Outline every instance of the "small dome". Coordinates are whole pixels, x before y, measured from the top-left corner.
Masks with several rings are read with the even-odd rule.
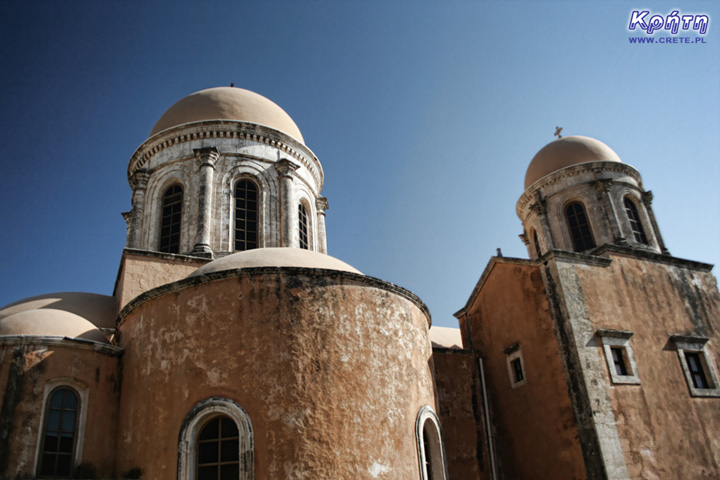
[[[89,321],[75,314],[66,311],[50,309],[37,309],[19,312],[0,319],[0,336],[26,335],[31,336],[55,336],[82,339],[108,344],[107,338]]]
[[[583,136],[570,136],[558,139],[546,145],[533,158],[528,167],[525,178],[525,189],[546,175],[567,167],[584,163],[600,161],[622,162],[617,154],[604,143],[592,138]]]
[[[0,319],[22,312],[33,310],[48,309],[68,312],[79,316],[90,322],[99,328],[114,328],[118,313],[118,306],[117,301],[114,297],[98,294],[79,292],[62,292],[37,296],[24,299],[5,306],[0,311]]]
[[[187,277],[192,277],[222,271],[247,268],[268,267],[295,267],[334,270],[362,274],[357,269],[333,257],[324,254],[297,248],[259,248],[232,254],[215,260],[201,267]]]
[[[217,87],[199,91],[180,100],[170,107],[159,119],[150,133],[150,137],[164,130],[183,124],[208,120],[231,120],[257,124],[273,128],[291,136],[300,142],[304,142],[301,132],[290,116],[280,107],[270,100],[258,94],[245,89],[230,87]]]

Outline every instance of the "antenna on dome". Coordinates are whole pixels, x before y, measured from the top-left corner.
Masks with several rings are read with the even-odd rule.
[[[553,135],[558,137],[558,139],[562,138],[561,131],[562,133],[563,128],[561,127],[556,126],[556,130],[554,134]]]

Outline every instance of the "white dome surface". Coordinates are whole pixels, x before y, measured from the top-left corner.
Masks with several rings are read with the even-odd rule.
[[[298,127],[292,119],[280,106],[263,96],[245,89],[232,87],[216,87],[196,92],[180,100],[170,107],[158,120],[150,133],[150,137],[164,130],[184,124],[209,120],[231,120],[257,124],[269,127],[287,134],[304,144],[303,137]]]
[[[39,336],[55,336],[90,340],[101,343],[109,344],[108,340],[91,322],[75,314],[66,311],[50,309],[38,309],[20,312],[0,319],[0,336],[14,336],[18,335]]]
[[[584,136],[569,136],[554,140],[541,149],[533,158],[528,167],[525,178],[525,189],[541,178],[563,168],[584,163],[599,161],[622,162],[618,156],[609,146],[598,140]]]
[[[187,277],[192,277],[222,271],[247,268],[270,267],[294,267],[335,270],[362,274],[358,270],[344,262],[328,255],[298,248],[258,248],[229,255],[215,260],[201,267]]]
[[[80,292],[61,292],[59,293],[45,294],[24,299],[7,305],[0,310],[0,320],[18,313],[33,310],[48,309],[72,313],[85,319],[99,328],[114,328],[118,312],[117,300],[111,296]]]

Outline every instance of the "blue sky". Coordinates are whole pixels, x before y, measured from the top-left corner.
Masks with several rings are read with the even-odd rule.
[[[533,155],[550,140],[557,124],[567,133],[598,137],[643,174],[644,187],[655,192],[654,209],[667,245],[675,256],[720,264],[720,37],[714,22],[720,19],[719,2],[621,2],[339,1],[202,2],[28,1],[0,5],[0,126],[3,142],[0,223],[0,305],[37,294],[64,291],[88,291],[111,295],[125,238],[125,224],[120,213],[130,209],[130,191],[126,176],[127,163],[161,114],[177,100],[197,90],[233,83],[271,98],[292,116],[325,169],[325,194],[331,202],[327,217],[329,253],[369,274],[409,288],[427,302],[436,325],[455,326],[452,314],[463,306],[491,255],[500,247],[505,256],[527,257],[514,204],[522,193],[525,170]],[[638,8],[667,16],[672,10],[710,15],[710,26],[702,44],[631,45],[627,28],[631,10]]]

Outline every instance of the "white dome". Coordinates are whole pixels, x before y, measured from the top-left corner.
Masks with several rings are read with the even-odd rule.
[[[50,309],[37,309],[20,312],[0,319],[0,336],[14,336],[18,335],[39,336],[55,336],[82,339],[108,344],[107,338],[89,321],[75,314],[66,311]]]
[[[201,267],[187,277],[192,277],[222,271],[247,268],[270,267],[297,267],[343,271],[361,274],[358,270],[344,262],[328,255],[298,248],[259,248],[232,254],[215,260]]]

